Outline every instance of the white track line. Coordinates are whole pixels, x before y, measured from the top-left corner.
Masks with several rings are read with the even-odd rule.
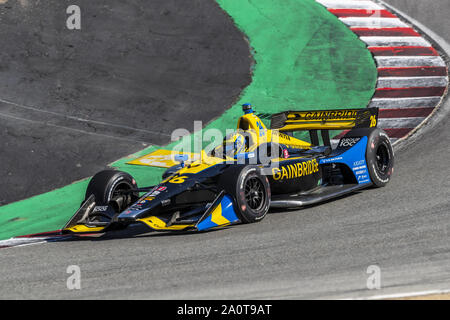
[[[382,109],[391,109],[412,108],[416,108],[429,107],[433,108],[441,101],[442,97],[435,97],[401,98],[373,98],[368,107],[376,107]]]
[[[387,47],[410,46],[431,47],[431,44],[422,37],[412,36],[406,37],[384,36],[363,36],[359,38],[364,42],[370,47]]]
[[[378,295],[371,296],[363,298],[355,298],[351,300],[373,300],[394,299],[398,299],[412,297],[426,296],[435,295],[439,295],[446,294],[450,293],[450,289],[445,289],[441,290],[437,290],[421,291],[414,292],[398,293],[394,294]]]
[[[365,0],[358,1],[350,0],[316,0],[323,5],[328,8],[337,9],[356,9],[377,10],[381,10],[385,9],[384,7],[371,1]]]
[[[378,67],[409,67],[426,66],[441,67],[445,67],[446,65],[444,61],[441,57],[437,56],[398,56],[400,57],[394,56],[374,56],[377,63]]]
[[[405,28],[410,27],[398,18],[384,18],[362,17],[345,17],[343,18],[338,18],[349,27],[377,28],[394,28],[398,27]]]
[[[67,130],[84,134],[103,137],[107,138],[120,140],[132,142],[136,142],[141,143],[146,146],[151,146],[152,144],[148,142],[131,139],[115,136],[86,131],[85,130],[77,129],[65,126],[58,125],[51,123],[43,121],[33,120],[24,118],[2,113],[0,111],[0,118],[4,118],[13,119],[18,121],[22,121],[41,125],[49,126],[61,129]]]
[[[433,76],[429,77],[378,77],[377,88],[401,88],[422,87],[446,87],[448,82],[446,77],[438,77]]]
[[[425,117],[407,117],[403,118],[379,118],[378,121],[378,127],[383,129],[388,128],[414,128],[420,124],[425,120]]]
[[[0,98],[0,102],[8,105],[26,110],[47,114],[72,120],[84,123],[91,123],[111,127],[116,127],[122,129],[143,132],[151,134],[158,135],[171,136],[168,134],[160,133],[153,131],[142,129],[132,127],[124,125],[116,124],[102,121],[94,120],[78,117],[72,116],[57,112],[39,109],[37,107],[20,104],[7,100]]]
[[[11,247],[28,245],[46,242],[49,239],[45,237],[36,237],[34,238],[13,238],[5,240],[1,240],[0,243],[0,247]]]

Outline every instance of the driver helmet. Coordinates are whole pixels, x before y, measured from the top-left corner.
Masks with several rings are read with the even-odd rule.
[[[245,138],[242,134],[238,133],[231,133],[233,134],[229,134],[224,138],[223,145],[223,149],[225,154],[229,157],[234,157],[240,154],[245,153]]]

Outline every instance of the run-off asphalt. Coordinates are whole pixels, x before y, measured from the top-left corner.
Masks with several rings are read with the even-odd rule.
[[[185,1],[167,0],[137,1],[97,1],[81,0],[76,3],[81,9],[81,30],[66,29],[66,9],[71,3],[64,1],[34,1],[3,1],[0,5],[0,145],[0,176],[2,180],[0,188],[0,205],[27,198],[93,175],[109,163],[153,144],[160,145],[170,142],[172,131],[178,128],[192,129],[194,120],[207,123],[229,108],[250,81],[251,58],[248,44],[242,34],[215,1]]]

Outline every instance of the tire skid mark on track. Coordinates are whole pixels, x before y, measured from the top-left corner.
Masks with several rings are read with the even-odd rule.
[[[390,9],[377,2],[366,0],[315,0],[325,6],[329,12],[336,16],[341,22],[345,24],[365,43],[372,54],[378,69],[378,80],[376,90],[368,107],[379,107],[379,126],[385,130],[393,141],[406,137],[410,132],[421,125],[433,112],[440,103],[447,90],[448,84],[448,71],[446,63],[429,41],[424,38],[410,23],[401,19]],[[343,136],[345,131],[333,139],[338,139]]]

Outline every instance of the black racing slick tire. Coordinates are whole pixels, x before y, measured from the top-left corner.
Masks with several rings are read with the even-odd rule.
[[[367,165],[370,177],[375,187],[383,187],[390,181],[394,168],[394,153],[389,137],[386,132],[380,129],[374,129],[368,136],[368,142],[366,152]]]
[[[113,170],[103,170],[94,175],[88,185],[86,192],[85,199],[87,199],[93,194],[95,198],[96,205],[107,205],[109,204],[123,194],[127,194],[127,202],[131,202],[138,197],[138,194],[130,194],[123,191],[125,191],[138,188],[135,180],[132,176],[125,172]],[[129,203],[125,203],[120,206],[125,206]]]
[[[266,215],[269,209],[271,195],[269,182],[266,176],[262,175],[260,167],[249,165],[232,165],[220,176],[218,184],[222,189],[234,199],[234,207],[239,219],[244,223],[251,223],[261,221]]]

